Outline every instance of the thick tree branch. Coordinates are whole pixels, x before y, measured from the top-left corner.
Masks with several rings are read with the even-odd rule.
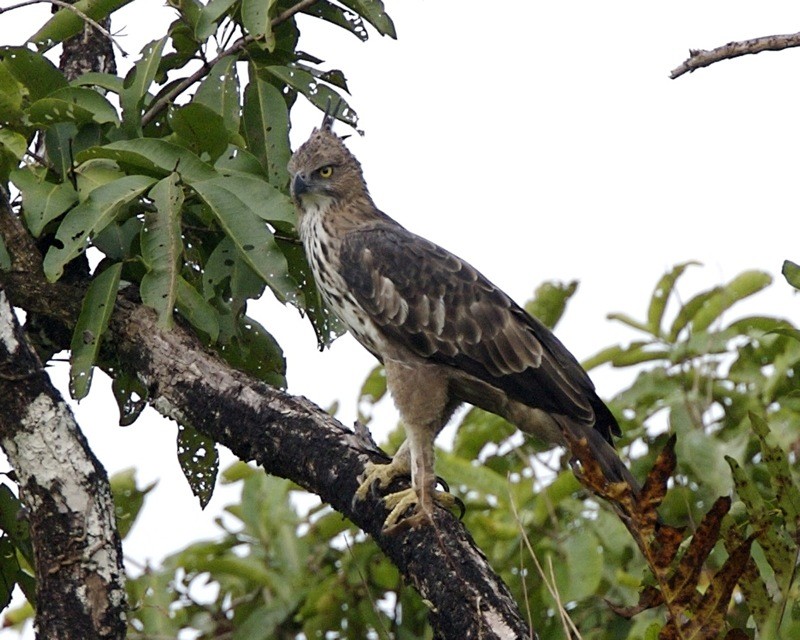
[[[5,292],[0,288],[0,443],[17,475],[21,499],[26,507],[35,559],[37,607],[36,621],[37,637],[50,640],[121,639],[125,637],[126,600],[120,541],[116,528],[114,506],[106,473],[89,448],[69,409],[53,386],[18,324]]]
[[[751,54],[755,54],[765,51],[775,51],[800,46],[800,33],[766,36],[744,41],[735,41],[711,50],[690,50],[690,57],[670,72],[670,78],[675,79],[687,73],[692,72],[699,68],[706,67],[720,61]]]
[[[193,334],[177,326],[172,332],[159,329],[154,311],[120,297],[108,331],[107,343],[141,378],[149,391],[149,402],[163,414],[189,424],[228,447],[242,460],[259,462],[267,472],[290,479],[320,497],[376,539],[377,543],[410,583],[431,603],[431,622],[439,639],[512,639],[533,637],[525,624],[510,593],[456,517],[442,510],[435,514],[435,524],[386,535],[381,529],[387,512],[377,497],[353,504],[352,499],[367,460],[378,455],[370,444],[305,398],[294,397],[232,369],[213,354],[205,350]],[[5,282],[13,305],[63,318],[77,309],[80,290],[46,283],[39,267],[22,276],[18,268],[36,261],[19,258],[20,247],[14,241],[30,245],[14,231],[22,225],[7,212],[0,212],[0,227],[17,270],[11,274],[0,272],[0,285]]]

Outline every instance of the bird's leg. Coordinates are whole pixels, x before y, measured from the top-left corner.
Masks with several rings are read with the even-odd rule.
[[[407,440],[406,441],[409,458],[412,483],[412,488],[390,494],[385,497],[384,502],[390,512],[384,523],[384,529],[390,529],[396,525],[415,526],[433,521],[434,501],[448,509],[457,504],[457,499],[449,493],[436,490],[437,479],[434,470],[434,440],[438,430],[427,428],[414,428],[406,425]],[[415,513],[407,518],[400,520],[411,507],[415,507]]]

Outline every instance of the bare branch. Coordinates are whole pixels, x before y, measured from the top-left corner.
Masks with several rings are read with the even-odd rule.
[[[180,95],[206,75],[215,64],[225,57],[239,53],[250,43],[256,41],[256,38],[248,34],[239,39],[209,62],[205,63],[199,70],[178,83],[169,91],[153,103],[143,115],[142,120],[142,126],[146,126],[157,115]],[[273,28],[284,22],[299,12],[305,10],[319,0],[302,0],[274,18],[270,23]]]
[[[690,57],[670,72],[670,78],[675,79],[686,73],[692,72],[699,68],[706,67],[717,62],[746,55],[755,54],[765,51],[777,51],[800,46],[800,33],[766,36],[744,41],[735,41],[711,50],[690,50]]]

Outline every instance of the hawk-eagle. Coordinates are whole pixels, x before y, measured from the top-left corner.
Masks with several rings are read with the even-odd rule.
[[[386,496],[388,527],[398,522],[409,507],[416,505],[418,521],[431,516],[434,500],[452,505],[452,496],[435,490],[434,440],[457,407],[465,402],[502,416],[522,430],[556,444],[566,444],[562,429],[587,438],[593,453],[609,479],[636,483],[613,449],[612,435],[621,435],[616,419],[595,392],[594,384],[578,362],[551,331],[463,259],[406,229],[374,206],[359,163],[332,129],[333,116],[327,113],[322,124],[293,155],[288,166],[291,177],[291,191],[298,215],[299,231],[315,280],[325,301],[359,342],[383,363],[389,389],[400,412],[407,438],[389,464],[370,464],[356,496],[363,497],[372,484],[387,485],[394,476],[410,474],[413,488]]]

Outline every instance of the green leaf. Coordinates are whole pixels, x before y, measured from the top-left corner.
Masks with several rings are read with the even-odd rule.
[[[4,535],[0,535],[0,610],[5,609],[10,603],[14,589],[16,585],[16,577],[20,570],[19,563],[16,556],[16,551],[14,546],[10,539]]]
[[[26,88],[12,74],[5,63],[0,63],[0,120],[4,125],[9,124],[21,124],[23,113],[22,107],[26,92]]]
[[[213,35],[217,28],[221,18],[227,14],[229,10],[238,0],[212,0],[201,8],[194,23],[194,36],[199,42],[203,42]]]
[[[800,266],[795,263],[788,260],[785,260],[782,267],[782,272],[788,283],[796,289],[800,289]]]
[[[237,248],[248,263],[270,287],[281,301],[293,299],[297,294],[296,286],[289,276],[286,259],[276,244],[273,236],[261,218],[276,214],[281,215],[281,204],[285,196],[264,182],[239,176],[226,176],[192,184],[194,189],[210,208],[228,237],[232,239]],[[263,198],[271,198],[278,206],[263,202]]]
[[[541,284],[534,293],[534,298],[525,305],[525,310],[539,320],[550,329],[554,328],[564,313],[567,303],[577,290],[578,282],[573,281],[567,284],[556,282],[546,282]]]
[[[218,339],[220,328],[218,312],[203,298],[199,292],[180,276],[178,280],[177,307],[181,314],[196,328],[207,335],[212,343]]]
[[[768,442],[770,431],[768,424],[762,417],[749,411],[749,418],[754,431],[758,437],[763,460],[769,472],[769,480],[777,499],[778,505],[786,516],[786,527],[791,533],[795,533],[800,523],[800,489],[794,482],[787,454],[781,447],[776,444]]]
[[[40,30],[28,38],[28,42],[35,44],[40,51],[46,50],[81,32],[85,25],[84,19],[75,12],[61,7]],[[132,0],[79,0],[72,5],[80,12],[96,21],[100,21],[128,3]]]
[[[119,409],[120,417],[119,422],[120,426],[128,426],[135,421],[147,405],[148,390],[135,374],[122,370],[117,370],[112,381],[112,390]]]
[[[0,58],[5,66],[18,81],[26,87],[30,101],[36,101],[61,88],[69,86],[67,80],[54,64],[43,55],[32,51],[24,47],[0,47]]]
[[[184,147],[161,139],[149,138],[140,138],[120,141],[101,146],[92,147],[78,154],[77,159],[80,163],[95,158],[103,158],[113,160],[129,173],[141,173],[159,178],[166,177],[174,171],[178,173],[184,181],[190,184],[195,181],[207,180],[218,176],[211,166],[201,160],[193,153]]]
[[[515,432],[516,428],[501,417],[478,408],[472,408],[464,418],[455,435],[453,447],[453,453],[467,460],[475,460],[487,444],[492,443],[498,444],[506,440]]]
[[[211,161],[216,160],[227,148],[230,135],[225,128],[222,116],[218,114],[203,104],[192,102],[187,105],[170,110],[168,117],[169,124],[177,138],[177,142],[187,147],[201,158],[205,158]]]
[[[764,272],[750,270],[737,276],[705,301],[703,305],[694,316],[692,320],[692,329],[696,332],[707,329],[712,323],[719,319],[723,312],[739,301],[763,289],[772,282],[771,276]]]
[[[117,527],[120,538],[125,539],[133,525],[140,512],[147,494],[156,486],[156,481],[142,488],[138,487],[136,481],[136,469],[130,468],[116,473],[109,478],[109,482],[114,502]]]
[[[319,0],[303,11],[304,12],[343,28],[355,35],[363,42],[368,39],[368,33],[365,25],[361,17],[357,13],[345,10],[325,0]]]
[[[215,170],[224,175],[239,175],[254,176],[260,179],[264,180],[268,179],[267,172],[257,157],[250,152],[233,145],[229,145],[225,152],[217,160],[214,165]]]
[[[0,146],[10,153],[17,161],[22,160],[27,150],[28,146],[26,138],[21,134],[6,128],[0,128]]]
[[[387,35],[396,40],[396,31],[392,20],[385,11],[383,2],[380,0],[342,0],[340,3],[355,11],[376,28],[381,35]]]
[[[112,74],[99,72],[87,72],[72,80],[70,86],[89,86],[105,90],[116,94],[121,95],[124,90],[124,79]]]
[[[119,125],[119,119],[116,110],[108,100],[95,90],[77,87],[64,87],[33,103],[26,111],[31,123],[41,126],[49,126],[57,122],[74,122],[80,125],[92,122],[100,124],[111,123],[115,125]]]
[[[336,117],[354,126],[357,122],[357,116],[355,112],[344,100],[339,93],[319,81],[310,73],[296,67],[280,66],[276,65],[258,68],[302,94],[313,104],[323,111],[331,104],[336,105],[341,99],[342,105]]]
[[[719,286],[712,289],[698,294],[694,296],[682,306],[674,319],[669,332],[668,339],[671,342],[675,342],[683,329],[689,324],[696,314],[710,298],[718,294],[721,289]]]
[[[6,535],[30,566],[34,566],[33,550],[30,535],[28,520],[24,516],[25,508],[21,501],[13,493],[9,487],[4,484],[0,484],[0,531]]]
[[[240,116],[240,100],[238,76],[236,70],[237,56],[227,56],[218,61],[212,68],[200,85],[191,102],[204,105],[220,116],[227,131],[235,133],[239,132]]]
[[[72,171],[74,144],[78,131],[75,124],[71,122],[61,122],[47,128],[44,135],[46,155],[55,171],[63,181],[67,181]]]
[[[92,377],[92,370],[99,352],[102,337],[107,328],[116,300],[122,268],[122,263],[116,263],[98,275],[94,277],[88,289],[76,324],[71,343],[70,393],[75,400],[81,400],[87,395]]]
[[[127,131],[139,131],[141,124],[142,109],[146,102],[149,89],[156,77],[161,60],[163,49],[167,41],[167,36],[147,44],[141,51],[142,57],[127,74],[120,97],[120,101],[123,113],[123,125]]]
[[[67,214],[56,232],[56,242],[47,252],[43,265],[46,276],[52,282],[60,278],[67,263],[84,251],[91,236],[99,232],[113,220],[121,208],[137,198],[155,182],[152,178],[139,175],[134,175],[121,178],[95,189],[86,200],[73,209]]]
[[[11,172],[10,178],[14,185],[20,190],[23,200],[23,216],[27,226],[33,236],[38,238],[47,224],[58,217],[78,201],[78,195],[71,184],[65,182],[56,184],[46,181],[46,171],[36,171],[28,166]]]
[[[291,153],[289,142],[289,116],[285,99],[281,91],[272,84],[258,77],[255,65],[249,67],[251,79],[244,92],[243,118],[243,131],[249,150],[256,156],[267,171],[271,183],[284,191],[288,190],[289,177],[287,166]]]
[[[210,300],[216,296],[220,296],[224,299],[231,298],[230,305],[234,312],[244,308],[247,299],[259,297],[263,291],[265,284],[262,278],[251,268],[230,238],[226,236],[211,253],[206,262],[203,273],[203,293],[206,299]],[[227,280],[227,289],[224,285]]]
[[[642,322],[636,320],[626,314],[620,313],[609,313],[606,317],[610,320],[616,320],[630,327],[649,334],[651,333],[648,325]]]
[[[664,336],[661,326],[664,312],[677,280],[689,266],[698,265],[701,263],[690,261],[676,265],[670,272],[663,275],[656,286],[651,299],[648,310],[648,321],[649,331],[655,336]]]
[[[206,506],[212,497],[218,471],[219,459],[215,441],[185,424],[179,424],[178,431],[177,446],[178,461],[193,493],[198,499],[202,509]]]
[[[238,318],[236,333],[225,347],[219,350],[222,356],[232,367],[249,374],[277,388],[286,388],[286,364],[282,350],[276,340],[260,323],[247,316],[242,316]]]
[[[159,318],[159,325],[165,328],[171,328],[173,323],[173,311],[176,302],[183,244],[181,236],[181,211],[184,200],[183,190],[177,172],[160,181],[149,191],[155,205],[155,211],[147,211],[141,234],[141,244],[142,258],[148,269],[141,282],[140,291],[143,302],[157,311]]]
[[[140,235],[143,224],[138,216],[132,216],[121,223],[115,221],[108,225],[92,239],[92,244],[101,251],[109,258],[115,261],[124,261],[138,258],[138,247],[134,242]]]
[[[275,39],[272,30],[271,22],[274,17],[277,4],[276,0],[242,0],[241,7],[241,16],[243,25],[246,31],[252,36],[258,40],[263,40],[266,48],[270,53],[275,49]]]

